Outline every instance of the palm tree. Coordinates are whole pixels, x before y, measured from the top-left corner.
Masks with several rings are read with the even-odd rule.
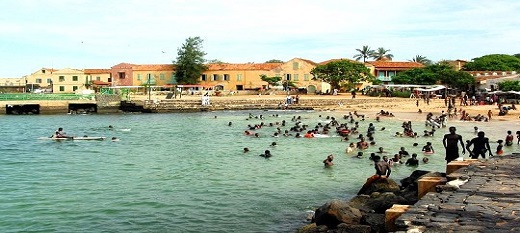
[[[431,64],[432,63],[431,60],[428,59],[424,56],[420,55],[416,55],[412,60],[408,60],[410,61],[420,63],[426,66]]]
[[[393,54],[387,54],[392,50],[387,50],[382,47],[380,47],[370,56],[376,60],[380,60],[384,58],[391,60],[392,60],[393,56],[394,58]]]
[[[354,58],[358,61],[362,59],[363,59],[363,62],[366,62],[366,59],[370,58],[374,52],[374,50],[371,50],[370,47],[365,45],[362,49],[355,49],[360,53],[354,56]]]

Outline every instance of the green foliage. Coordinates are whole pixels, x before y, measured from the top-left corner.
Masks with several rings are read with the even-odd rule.
[[[501,54],[493,54],[487,55],[481,57],[475,58],[470,62],[466,63],[462,69],[466,71],[520,71],[520,58],[511,55]]]
[[[473,85],[475,82],[475,78],[466,72],[453,70],[449,65],[445,64],[438,63],[438,64],[428,66],[421,68],[415,68],[405,71],[399,73],[391,79],[395,84],[405,84],[428,85],[441,84],[455,88],[466,90],[469,85]]]
[[[354,58],[358,61],[362,59],[363,59],[363,63],[367,61],[365,60],[373,56],[374,50],[371,50],[370,47],[365,45],[365,46],[362,47],[362,49],[357,49],[355,50],[359,52],[359,54],[355,55],[354,54]]]
[[[186,41],[178,51],[178,55],[177,59],[174,63],[176,67],[175,74],[178,84],[198,84],[201,74],[208,68],[204,64],[205,60],[204,57],[206,54],[202,49],[202,44],[203,40],[199,37],[191,37],[186,39]]]
[[[265,62],[266,63],[285,63],[281,60],[276,59],[272,59]]]
[[[426,66],[432,64],[432,61],[428,59],[424,56],[420,55],[416,55],[412,60],[408,60],[410,61],[420,63]]]
[[[375,59],[376,60],[380,60],[384,58],[386,58],[390,60],[394,57],[393,54],[389,54],[388,52],[392,51],[390,50],[384,49],[383,47],[379,47],[376,51],[372,53],[371,57]]]
[[[218,59],[213,59],[209,60],[205,63],[210,64],[226,64],[226,62],[224,62]]]
[[[267,75],[263,74],[261,75],[260,76],[261,80],[267,82],[268,84],[267,89],[269,89],[269,85],[273,85],[273,86],[275,85],[283,79],[280,77],[267,77]]]
[[[516,80],[509,80],[505,81],[498,83],[499,89],[502,91],[520,91],[520,81]]]
[[[357,83],[365,81],[370,82],[376,79],[371,73],[369,69],[363,64],[346,60],[340,60],[338,61],[334,61],[323,65],[319,65],[312,69],[310,73],[314,76],[312,80],[320,80],[330,84],[332,89],[339,89],[342,83],[347,83],[349,88],[347,89],[352,89],[355,85]]]
[[[391,93],[393,97],[408,98],[411,96],[411,92],[409,91],[392,91]]]

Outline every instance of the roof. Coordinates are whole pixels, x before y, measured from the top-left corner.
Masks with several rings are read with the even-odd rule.
[[[173,64],[145,64],[141,65],[133,65],[132,68],[135,71],[169,71],[167,70],[173,71],[174,69],[174,68]]]
[[[375,67],[375,69],[390,69],[399,70],[416,68],[420,68],[424,67],[424,65],[420,63],[414,62],[404,62],[384,61],[370,61],[366,63],[368,63]]]
[[[84,73],[89,74],[107,74],[111,73],[111,69],[86,69],[85,68]]]
[[[250,63],[236,64],[222,63],[220,64],[208,64],[208,71],[229,70],[271,70],[282,65],[283,63]]]
[[[332,59],[320,62],[321,63],[317,63],[320,65],[324,65],[327,64],[331,62],[341,61],[344,60],[346,61],[358,63],[362,64],[361,62],[354,60],[346,58],[338,58],[336,59]]]
[[[110,82],[106,82],[97,80],[93,80],[91,81],[93,85],[106,86],[104,85],[108,86],[112,84]]]

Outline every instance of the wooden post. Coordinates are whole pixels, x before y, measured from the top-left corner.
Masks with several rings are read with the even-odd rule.
[[[385,213],[385,227],[388,232],[393,232],[397,230],[395,224],[395,220],[409,209],[411,207],[408,205],[402,205],[394,204],[391,208],[386,210]]]

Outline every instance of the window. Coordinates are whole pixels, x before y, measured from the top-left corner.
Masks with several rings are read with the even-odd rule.
[[[78,76],[72,76],[72,81],[78,81]]]
[[[73,91],[74,91],[78,90],[78,86],[73,86]]]
[[[285,80],[290,81],[291,79],[291,74],[286,74],[285,76]]]
[[[160,73],[160,80],[165,80],[165,74],[164,73]]]
[[[207,81],[207,78],[206,74],[202,74],[201,77],[201,81]]]
[[[59,91],[61,92],[65,91],[65,86],[59,86]]]
[[[388,77],[392,77],[395,76],[395,72],[393,71],[389,71],[388,73]]]
[[[140,81],[142,80],[142,75],[141,74],[137,74],[137,80]]]
[[[52,79],[48,78],[46,81],[46,83],[51,84],[52,83]]]
[[[101,77],[99,76],[97,76],[96,79],[97,81],[101,81]]]
[[[65,77],[63,76],[59,76],[59,82],[64,82],[65,81]]]
[[[217,74],[213,74],[211,80],[212,81],[218,81],[218,75]]]
[[[242,81],[242,74],[237,74],[237,81]]]
[[[37,83],[42,83],[42,79],[38,78],[34,81]]]
[[[304,74],[304,81],[309,81],[310,79],[309,78],[309,74]]]
[[[297,62],[293,62],[293,70],[298,70],[299,68],[299,63]]]
[[[381,71],[378,71],[378,77],[385,77],[385,72]]]
[[[125,79],[125,73],[123,72],[118,72],[119,79]]]
[[[299,81],[299,74],[294,74],[293,79],[295,81]]]
[[[112,82],[112,78],[110,76],[108,79],[108,82]]]
[[[223,77],[224,82],[225,81],[229,81],[230,79],[229,78],[229,74],[224,74]]]

